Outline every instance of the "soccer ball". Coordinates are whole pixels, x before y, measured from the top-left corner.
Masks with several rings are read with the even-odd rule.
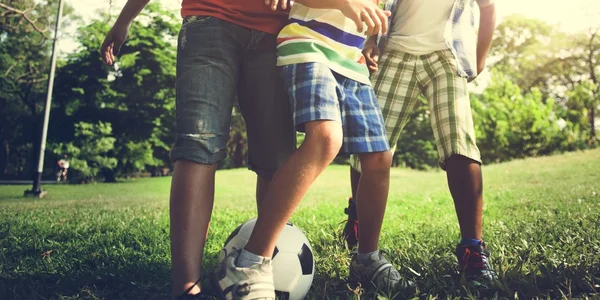
[[[314,262],[312,249],[309,242],[304,234],[299,228],[288,222],[281,234],[275,248],[272,258],[272,262],[274,278],[274,284],[277,297],[281,300],[294,299],[303,299],[306,295],[311,287],[314,275]],[[237,227],[229,236],[225,242],[226,253],[230,253],[234,247],[240,249],[244,247],[249,239],[257,219],[252,219]]]

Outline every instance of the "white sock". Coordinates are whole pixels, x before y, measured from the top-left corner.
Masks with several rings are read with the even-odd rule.
[[[241,268],[248,268],[256,264],[259,264],[263,262],[264,257],[255,254],[245,250],[246,249],[242,249],[241,253],[236,262],[236,265]]]
[[[375,251],[367,253],[361,254],[362,253],[358,253],[357,258],[358,262],[363,265],[367,265],[370,261],[370,257],[374,255],[378,255],[379,254],[379,250],[375,250]]]

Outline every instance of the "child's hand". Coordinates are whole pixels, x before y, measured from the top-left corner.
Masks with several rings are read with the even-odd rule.
[[[114,56],[118,55],[120,48],[126,39],[128,34],[128,26],[123,25],[116,23],[107,34],[101,46],[100,52],[102,56],[104,62],[109,65],[113,65],[115,60]]]
[[[281,3],[281,8],[282,10],[286,10],[288,6],[288,1],[290,0],[265,0],[265,4],[268,6],[270,6],[273,11],[276,11],[277,9],[278,4]]]
[[[386,33],[388,29],[388,17],[392,14],[388,11],[381,10],[373,1],[357,0],[345,0],[340,8],[339,6],[340,11],[347,17],[353,20],[356,24],[359,32],[364,32],[367,36]],[[366,32],[364,27],[366,23]]]
[[[379,48],[376,43],[373,39],[369,39],[363,48],[362,53],[365,58],[370,73],[375,73],[378,69]]]

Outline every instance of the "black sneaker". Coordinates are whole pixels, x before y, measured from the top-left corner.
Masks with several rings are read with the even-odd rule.
[[[468,281],[485,281],[492,284],[496,279],[496,274],[492,269],[489,262],[490,253],[485,243],[481,242],[480,244],[472,245],[458,244],[456,250],[456,254],[458,261],[460,274],[465,276]]]
[[[348,249],[352,250],[356,248],[359,240],[358,229],[358,221],[355,202],[351,196],[348,200],[349,204],[347,208],[344,209],[344,213],[348,215],[348,219],[347,220],[342,234],[344,239],[347,243]]]
[[[416,290],[416,286],[414,282],[400,275],[398,271],[384,256],[385,251],[381,250],[376,254],[372,254],[369,258],[368,264],[361,264],[358,260],[358,254],[354,254],[352,257],[349,269],[349,282],[354,283],[360,283],[366,287],[370,285],[378,289],[378,290],[387,291],[395,289],[401,290],[405,297],[413,296]]]

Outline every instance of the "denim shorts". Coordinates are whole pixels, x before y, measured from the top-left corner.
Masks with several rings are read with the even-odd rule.
[[[227,145],[230,129],[232,109],[237,102],[246,123],[248,142],[248,167],[262,177],[270,178],[296,148],[295,135],[288,100],[276,62],[276,36],[245,28],[214,17],[202,16],[185,17],[178,38],[176,93],[176,140],[171,152],[171,159],[175,161],[183,159],[203,164],[217,164],[223,161],[227,154]]]
[[[348,78],[334,72],[325,64],[312,62],[287,65],[281,67],[282,74],[289,96],[294,122],[297,130],[304,131],[304,124],[311,121],[324,120],[331,120],[339,122],[342,126],[343,132],[343,142],[340,153],[366,153],[386,151],[390,149],[382,115],[378,102],[372,87]]]

